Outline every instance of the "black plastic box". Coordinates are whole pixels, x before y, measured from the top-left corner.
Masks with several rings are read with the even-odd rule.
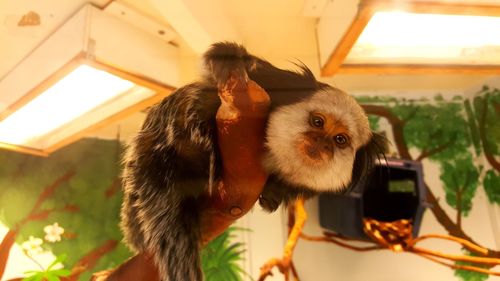
[[[397,159],[389,159],[381,161],[367,178],[358,182],[349,193],[340,195],[332,194],[321,194],[319,198],[319,206],[320,224],[324,229],[332,231],[349,238],[365,240],[371,240],[363,231],[363,218],[370,218],[385,222],[389,222],[402,219],[408,219],[412,221],[413,229],[413,236],[417,238],[426,204],[426,194],[423,179],[423,170],[420,162]]]

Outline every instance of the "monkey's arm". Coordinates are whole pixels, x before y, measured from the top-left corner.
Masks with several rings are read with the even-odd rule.
[[[234,87],[228,87],[226,93],[230,98],[225,100],[222,104],[217,119],[217,125],[219,149],[223,163],[222,180],[210,197],[205,198],[202,209],[201,228],[202,240],[206,243],[224,231],[226,227],[247,212],[253,205],[262,191],[267,176],[260,164],[265,125],[269,103],[269,98],[266,92],[251,81],[248,85],[239,81]],[[151,253],[144,252],[135,256],[121,265],[116,270],[97,273],[93,276],[93,280],[156,281],[158,276],[157,269],[154,264]],[[237,118],[232,118],[228,113],[238,113]]]

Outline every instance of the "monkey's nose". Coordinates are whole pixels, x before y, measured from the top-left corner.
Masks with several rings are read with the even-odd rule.
[[[333,149],[333,140],[327,137],[319,137],[315,139],[318,146],[322,148],[323,150],[328,151],[332,151]]]

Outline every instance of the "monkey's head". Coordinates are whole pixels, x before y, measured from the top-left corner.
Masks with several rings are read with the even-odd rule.
[[[320,192],[340,192],[346,189],[351,182],[356,158],[363,158],[375,156],[357,152],[366,148],[373,139],[373,135],[370,129],[368,119],[364,111],[354,98],[338,89],[328,86],[324,86],[307,98],[297,103],[283,106],[278,108],[271,113],[268,123],[266,145],[266,155],[264,159],[264,167],[271,173],[276,175],[282,180],[292,185]],[[357,169],[364,169],[364,164],[357,164]]]

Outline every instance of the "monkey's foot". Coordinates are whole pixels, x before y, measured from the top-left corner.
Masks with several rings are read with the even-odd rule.
[[[285,281],[289,281],[289,273],[291,269],[294,274],[296,281],[299,281],[292,261],[292,257],[294,249],[301,234],[306,220],[307,220],[307,214],[304,207],[304,199],[301,198],[296,201],[295,206],[295,221],[291,230],[289,234],[287,242],[284,249],[283,258],[279,259],[274,258],[265,263],[261,268],[260,275],[258,281],[263,281],[269,276],[273,275],[271,270],[276,266],[285,277]]]
[[[263,281],[269,276],[273,276],[272,269],[275,267],[277,267],[281,273],[285,276],[285,280],[288,280],[290,268],[291,263],[290,258],[284,257],[283,259],[279,259],[275,258],[271,259],[263,265],[260,269],[260,275],[258,281]]]
[[[300,281],[299,277],[293,262],[291,259],[286,258],[280,259],[275,258],[270,260],[259,269],[261,269],[260,274],[258,281],[262,281],[264,280],[269,276],[273,276],[272,269],[276,266],[284,276],[285,280],[288,281],[289,279],[289,275],[290,269],[293,274],[294,278],[294,281]]]

